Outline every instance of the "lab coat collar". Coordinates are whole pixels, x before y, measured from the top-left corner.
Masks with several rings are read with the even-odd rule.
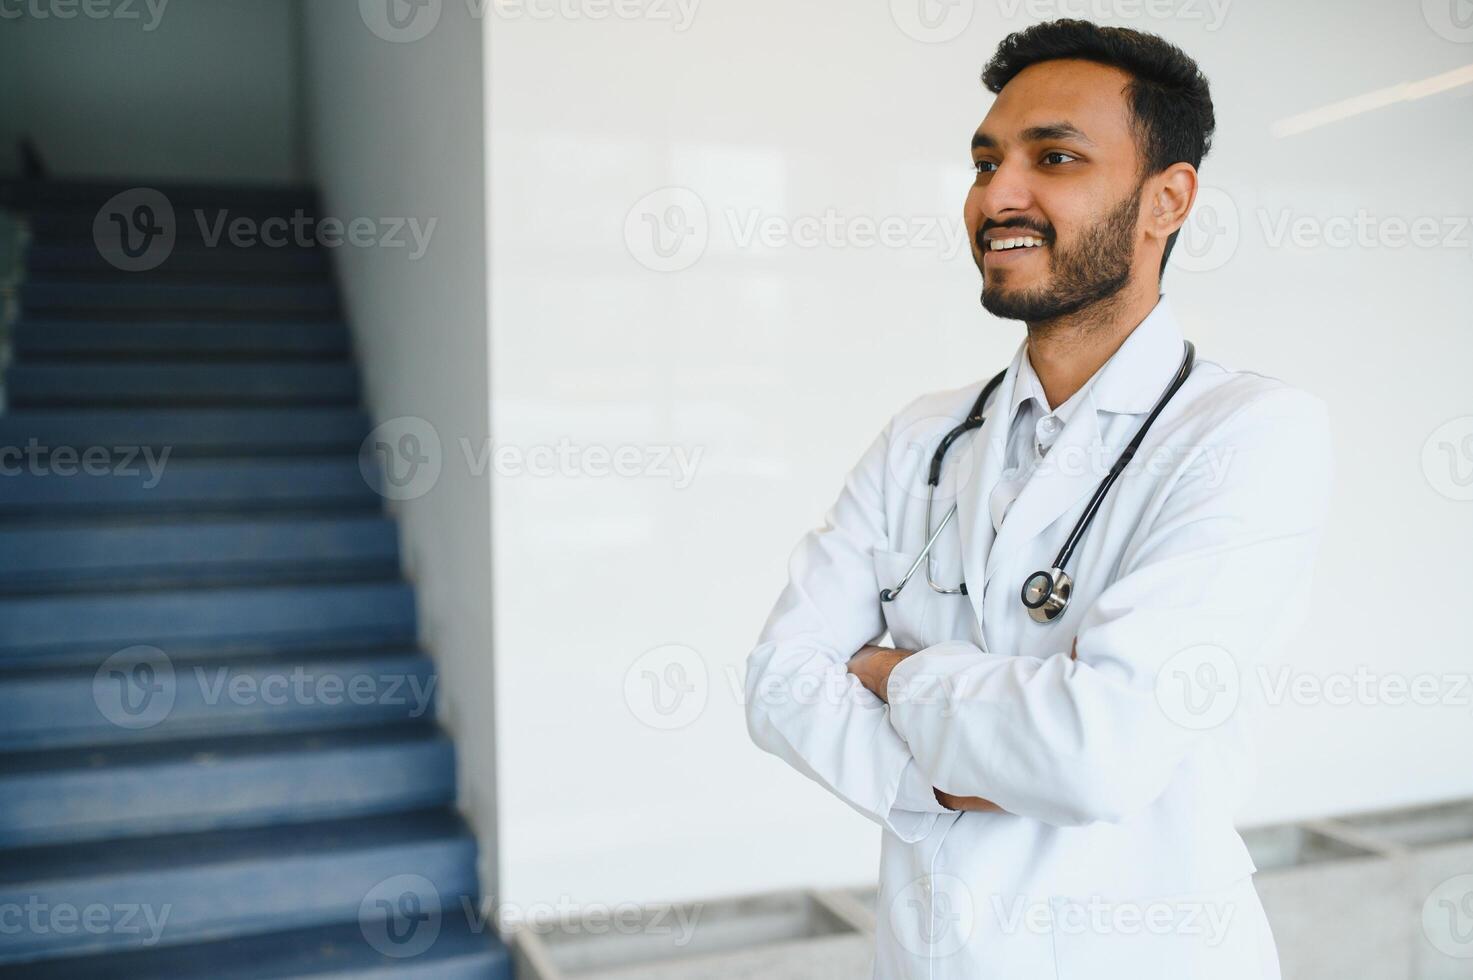
[[[1171,380],[1183,354],[1181,331],[1163,294],[1158,294],[1157,305],[1077,394],[1060,435],[1013,504],[1000,530],[993,531],[986,504],[1005,467],[1008,433],[1016,407],[1032,395],[1027,378],[1038,384],[1027,358],[1026,338],[1019,346],[973,444],[981,451],[970,454],[973,472],[956,472],[951,479],[961,481],[956,497],[959,529],[964,543],[963,564],[971,602],[980,623],[988,622],[983,613],[983,595],[999,566],[1020,553],[1025,545],[1067,511],[1082,509],[1083,498],[1101,482],[1123,446],[1105,446],[1099,413],[1147,414]]]
[[[1095,407],[1099,410],[1120,414],[1146,414],[1153,408],[1166,381],[1153,388],[1155,378],[1171,379],[1184,353],[1182,333],[1164,294],[1159,294],[1156,306],[1131,332],[1112,356],[1083,386],[1051,413],[1067,423],[1089,392],[1093,392]],[[1013,361],[1019,375],[1010,400],[1008,418],[1015,419],[1019,407],[1031,397],[1037,401],[1043,414],[1049,414],[1050,404],[1028,356],[1026,338]]]

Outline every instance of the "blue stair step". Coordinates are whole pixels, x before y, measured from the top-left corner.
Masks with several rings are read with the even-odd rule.
[[[79,454],[103,450],[113,457],[125,456],[143,446],[154,446],[160,459],[166,447],[172,459],[184,455],[233,455],[356,452],[372,426],[367,415],[355,408],[302,406],[289,408],[93,409],[19,409],[0,417],[0,446],[39,453],[61,446]]]
[[[137,459],[127,468],[22,468],[19,473],[0,475],[0,520],[84,516],[327,510],[379,510],[383,501],[367,481],[355,455],[269,459],[164,459],[156,455]]]
[[[97,276],[142,281],[188,277],[227,279],[320,279],[330,275],[330,267],[325,248],[276,248],[228,249],[201,247],[175,247],[160,265],[146,272],[126,271],[115,266],[91,243],[54,243],[32,245],[25,254],[26,281],[38,282],[90,279]]]
[[[317,195],[308,185],[273,183],[215,183],[182,181],[96,180],[59,178],[36,181],[9,179],[0,181],[0,204],[25,213],[49,210],[76,211],[92,214],[104,203],[117,194],[140,187],[152,188],[166,195],[175,209],[205,208],[211,210],[223,207],[260,209],[288,215],[298,208],[311,212],[316,208]]]
[[[428,722],[379,729],[209,738],[0,755],[0,848],[292,823],[415,810],[452,803],[454,795],[454,753],[451,743]]]
[[[0,980],[22,976],[36,980],[309,980],[348,980],[352,978],[394,978],[398,980],[514,980],[510,954],[487,921],[454,910],[445,915],[428,917],[416,928],[407,918],[395,924],[395,936],[401,938],[408,955],[395,948],[386,931],[376,927],[371,943],[363,926],[355,922],[136,952],[62,959],[7,969],[0,966]],[[420,936],[434,936],[427,945]]]
[[[93,660],[136,645],[149,645],[173,657],[202,649],[243,650],[412,641],[416,632],[413,590],[405,583],[397,581],[267,587],[195,589],[125,593],[0,597],[0,663],[72,662],[81,659]]]
[[[222,658],[151,658],[152,674],[132,673],[125,662],[115,671],[106,665],[9,667],[0,674],[0,751],[125,743],[232,734],[284,734],[421,721],[433,717],[438,678],[430,660],[411,646],[301,654],[296,652]]]
[[[0,593],[52,589],[148,588],[171,584],[196,585],[276,580],[304,581],[325,576],[364,578],[395,576],[398,571],[397,529],[392,521],[380,514],[290,519],[212,520],[178,523],[0,527]]]
[[[402,875],[424,880],[423,891],[444,908],[458,908],[462,897],[476,902],[475,841],[458,817],[447,808],[313,823],[147,837],[120,843],[107,841],[45,845],[0,853],[0,908],[134,909],[139,914],[123,923],[121,914],[94,931],[53,929],[45,918],[38,930],[27,918],[17,930],[0,930],[0,963],[26,962],[81,952],[108,952],[184,943],[355,921],[363,910],[400,908]]]
[[[24,360],[31,358],[131,356],[252,355],[260,357],[344,357],[350,348],[347,328],[339,322],[319,320],[206,321],[201,320],[39,319],[22,317],[12,328],[15,357]]]
[[[6,383],[10,405],[20,408],[33,406],[147,404],[355,404],[358,396],[356,368],[348,361],[318,363],[299,361],[251,362],[136,363],[120,361],[88,362],[16,363],[9,370]]]
[[[338,305],[336,289],[331,283],[261,284],[215,283],[178,283],[128,279],[118,281],[28,282],[19,286],[20,308],[26,315],[55,310],[100,311],[156,310],[196,311],[302,313],[329,314],[336,312]]]

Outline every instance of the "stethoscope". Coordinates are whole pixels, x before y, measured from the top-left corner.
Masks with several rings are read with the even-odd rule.
[[[1195,351],[1192,343],[1186,340],[1183,360],[1174,378],[1097,489],[1049,569],[1035,572],[1026,579],[1021,590],[1021,600],[1030,617],[1037,623],[1048,623],[1058,618],[1067,608],[1074,584],[1064,568],[1093,520],[1106,494],[1133,457],[1149,429],[1171,398],[1186,380],[1195,364]],[[881,602],[890,602],[896,598],[923,562],[927,563],[927,581],[934,592],[948,595],[969,594],[965,580],[957,588],[946,588],[934,582],[927,557],[941,534],[957,514],[955,502],[935,530],[931,531],[932,507],[945,455],[952,443],[963,434],[981,427],[985,420],[983,413],[985,403],[1007,374],[1005,369],[992,378],[984,388],[963,422],[948,432],[938,445],[930,463],[925,521],[928,537],[920,553],[894,588],[880,590]]]

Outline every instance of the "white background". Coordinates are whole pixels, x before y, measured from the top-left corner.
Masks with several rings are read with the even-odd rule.
[[[889,415],[917,394],[986,377],[1006,364],[1023,331],[980,310],[977,273],[963,245],[949,261],[939,246],[741,247],[727,218],[824,216],[957,220],[970,177],[967,141],[991,102],[977,75],[1004,33],[1076,6],[962,3],[972,20],[950,41],[923,44],[897,26],[915,6],[752,0],[705,0],[684,32],[668,19],[488,17],[493,435],[500,444],[663,444],[704,450],[694,483],[680,491],[667,478],[500,477],[494,491],[503,869],[510,900],[642,900],[873,878],[879,829],[747,741],[739,697],[743,660],[784,580],[787,552],[832,502],[844,474]],[[1291,663],[1319,680],[1362,664],[1379,673],[1473,672],[1465,597],[1473,587],[1473,505],[1438,494],[1422,464],[1423,443],[1445,421],[1473,414],[1473,247],[1470,242],[1473,85],[1389,106],[1279,139],[1276,120],[1473,63],[1473,45],[1441,37],[1416,3],[1303,3],[1230,3],[1220,23],[1207,5],[1167,4],[1178,16],[1113,18],[1172,39],[1199,61],[1212,83],[1220,125],[1201,175],[1239,229],[1202,257],[1210,271],[1168,271],[1164,289],[1203,356],[1283,378],[1328,399],[1334,414],[1340,479],[1316,583],[1288,583],[1312,609]],[[1473,731],[1473,705],[1438,707],[1283,705],[1266,718],[1263,782],[1246,824],[1473,793],[1465,751]],[[678,272],[653,272],[634,258],[625,235],[626,214],[647,194],[670,184],[694,190],[705,210],[710,242],[698,262]],[[1448,247],[1295,245],[1273,237],[1284,218],[1353,219],[1362,208],[1377,219],[1430,217],[1461,243]],[[633,711],[624,696],[626,671],[661,670],[665,644],[681,644],[704,709],[678,731],[653,728],[636,676]]]

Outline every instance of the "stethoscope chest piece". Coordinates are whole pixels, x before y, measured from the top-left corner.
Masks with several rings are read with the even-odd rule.
[[[1026,580],[1021,591],[1022,602],[1032,620],[1042,624],[1053,621],[1061,615],[1067,607],[1072,591],[1072,580],[1061,568],[1055,567],[1046,571],[1040,570]]]

